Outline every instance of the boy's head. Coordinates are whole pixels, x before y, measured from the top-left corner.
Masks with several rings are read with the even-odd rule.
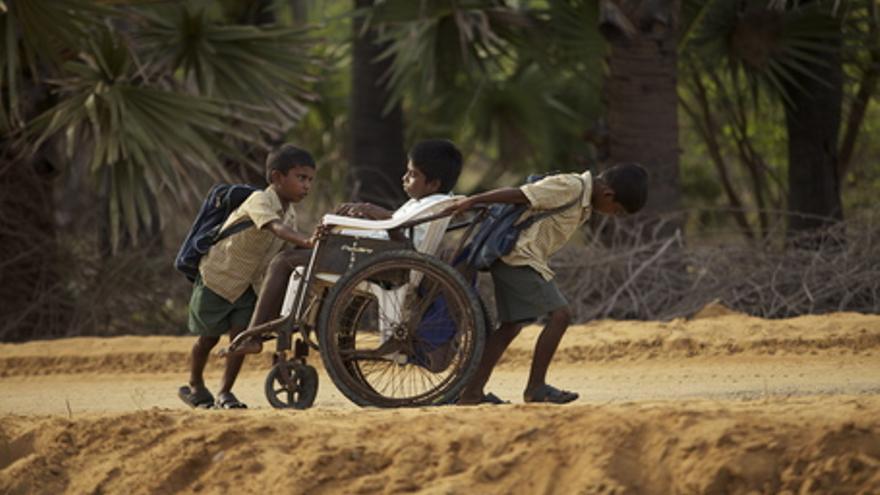
[[[315,176],[316,166],[314,159],[309,152],[290,144],[285,144],[268,155],[266,163],[267,180],[284,201],[299,202],[307,196]]]
[[[404,189],[409,197],[419,199],[432,194],[450,192],[456,183],[462,168],[462,154],[451,141],[443,139],[431,139],[417,142],[410,151],[407,171],[402,179]]]
[[[592,204],[594,209],[604,214],[613,215],[625,213],[637,213],[646,203],[648,175],[643,167],[635,163],[623,163],[615,165],[600,174],[598,184],[593,190]]]

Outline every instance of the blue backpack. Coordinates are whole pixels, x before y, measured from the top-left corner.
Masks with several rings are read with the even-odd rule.
[[[174,263],[175,268],[183,273],[189,281],[194,282],[199,272],[199,263],[201,259],[208,251],[212,245],[223,239],[252,226],[254,222],[248,219],[234,225],[221,232],[221,228],[231,213],[237,208],[254,192],[259,189],[249,185],[239,185],[219,184],[212,187],[203,203],[187,236],[183,242],[176,256]]]
[[[492,264],[500,258],[510,253],[517,241],[521,232],[538,221],[565,210],[580,202],[580,195],[573,200],[559,207],[533,215],[523,221],[518,222],[523,213],[529,209],[529,204],[496,204],[490,207],[487,215],[482,221],[469,246],[469,254],[466,261],[473,268],[483,271],[489,270]],[[531,175],[527,178],[526,183],[534,183],[552,174]]]

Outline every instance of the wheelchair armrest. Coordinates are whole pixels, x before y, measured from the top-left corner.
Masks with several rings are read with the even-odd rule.
[[[326,225],[368,230],[387,230],[396,228],[403,223],[400,219],[372,220],[358,218],[332,214],[327,214],[323,216],[322,223]]]
[[[449,197],[432,203],[412,212],[408,215],[400,217],[383,220],[371,220],[332,214],[327,214],[323,216],[322,223],[325,225],[367,230],[387,230],[410,226],[421,222],[422,218],[426,221],[430,220],[429,215],[439,215],[444,209],[462,196],[451,196]]]

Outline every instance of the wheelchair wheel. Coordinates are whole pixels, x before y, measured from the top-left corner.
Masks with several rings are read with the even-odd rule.
[[[267,399],[272,407],[279,408],[306,409],[312,406],[317,395],[318,383],[318,376],[315,368],[298,361],[277,362],[270,371],[266,378],[264,390]]]
[[[321,309],[318,327],[320,353],[326,369],[335,384],[344,395],[358,405],[381,407],[420,406],[452,402],[458,396],[479,365],[486,339],[484,316],[477,294],[452,267],[437,259],[414,251],[390,251],[376,255],[358,269],[344,276],[331,290]]]

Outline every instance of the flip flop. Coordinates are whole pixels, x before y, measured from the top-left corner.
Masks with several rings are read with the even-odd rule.
[[[493,393],[484,394],[480,404],[490,404],[497,405],[510,404],[510,402],[502,399]]]
[[[205,387],[194,389],[187,385],[179,387],[178,395],[181,400],[192,408],[211,409],[214,405],[214,397]]]
[[[528,403],[548,403],[563,404],[571,402],[579,398],[579,394],[572,392],[558,389],[550,385],[545,384],[536,390],[531,397],[527,396],[524,397],[524,401]]]
[[[246,409],[247,405],[238,400],[231,392],[225,392],[218,395],[215,405],[215,407],[223,409]]]

